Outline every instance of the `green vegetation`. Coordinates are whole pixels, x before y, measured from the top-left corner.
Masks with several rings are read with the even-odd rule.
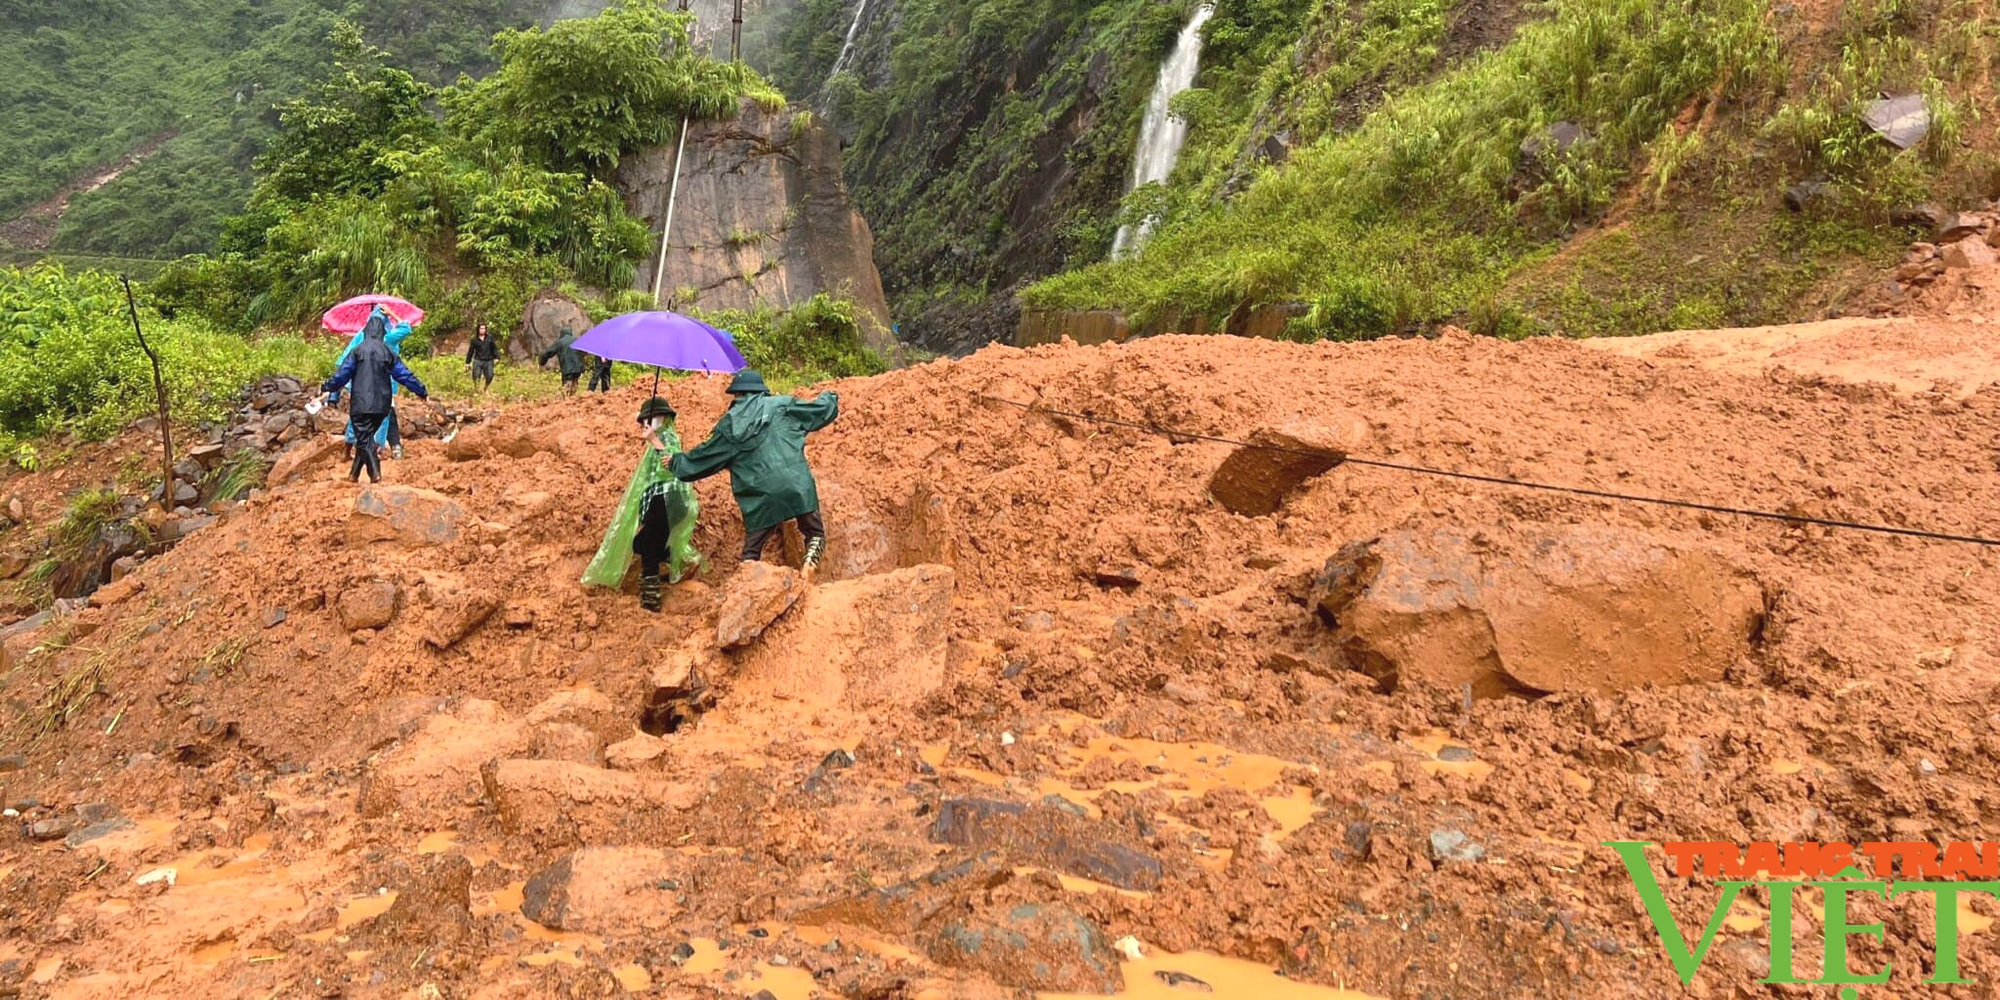
[[[21,0],[0,5],[0,136],[0,220],[95,175],[127,167],[103,188],[75,196],[54,242],[60,251],[160,259],[215,248],[223,219],[239,210],[250,187],[252,161],[276,124],[267,113],[273,103],[290,98],[330,61],[324,40],[339,18],[347,18],[391,42],[396,58],[430,82],[447,82],[463,71],[482,72],[494,65],[488,44],[496,29],[529,23],[541,5],[531,0],[268,0],[252,4],[229,0]]]
[[[602,288],[626,287],[650,242],[645,224],[628,216],[608,178],[623,153],[660,140],[683,113],[701,118],[733,114],[742,96],[779,100],[752,72],[692,53],[686,46],[689,15],[673,13],[660,0],[624,0],[597,18],[562,21],[549,30],[503,31],[496,43],[501,65],[492,75],[436,92],[366,42],[353,24],[339,24],[329,37],[333,66],[300,97],[278,106],[279,134],[257,163],[260,175],[245,214],[228,222],[220,255],[188,259],[167,269],[153,286],[164,310],[199,312],[217,325],[242,330],[269,323],[308,325],[327,304],[368,289],[433,303],[431,326],[512,325],[532,292],[567,280]],[[434,100],[446,110],[442,121],[429,109]]]
[[[1209,29],[1211,66],[1175,107],[1191,122],[1191,141],[1170,185],[1127,198],[1126,218],[1161,214],[1160,229],[1135,259],[1084,268],[1033,286],[1023,298],[1031,307],[1120,307],[1142,319],[1195,312],[1219,321],[1243,306],[1303,300],[1310,308],[1291,328],[1293,337],[1372,337],[1450,320],[1504,336],[1547,330],[1582,335],[1791,320],[1825,282],[1860,263],[1885,264],[1899,238],[1884,226],[1889,207],[1938,193],[1971,194],[1981,168],[1959,152],[1969,122],[1995,109],[1977,84],[1995,67],[1997,15],[1975,0],[1872,0],[1843,6],[1839,23],[1819,33],[1761,0],[1555,0],[1500,48],[1453,61],[1461,13],[1453,0],[1348,0],[1307,13],[1283,0],[1222,0]],[[1880,93],[1924,92],[1935,120],[1928,142],[1899,153],[1858,121],[1862,103]],[[1803,216],[1786,215],[1777,198],[1786,184],[1815,177],[1829,180],[1837,196]],[[1282,130],[1297,144],[1284,165],[1256,165],[1258,144]],[[1572,142],[1552,128],[1559,122],[1582,127]]]
[[[154,403],[150,364],[136,342],[118,281],[104,272],[71,273],[54,264],[26,269],[0,268],[0,450],[15,453],[17,438],[68,430],[100,438],[153,409]],[[161,357],[176,418],[192,421],[224,417],[241,387],[264,375],[282,371],[307,372],[325,350],[299,338],[278,336],[249,340],[188,320],[167,320],[147,307],[140,316]]]
[[[853,304],[821,294],[787,312],[726,310],[704,314],[699,318],[731,333],[750,367],[757,369],[779,391],[830,379],[877,374],[885,370],[884,360],[866,347]]]
[[[852,138],[846,165],[850,189],[876,235],[876,259],[898,315],[905,318],[1002,290],[1024,273],[1038,276],[1101,257],[1108,250],[1147,93],[1189,10],[1186,4],[1123,0],[1081,5],[1052,0],[895,0],[892,17],[875,18],[856,49],[887,53],[849,61],[855,71],[869,64],[887,72],[839,75],[825,89],[829,121]],[[818,93],[839,52],[853,8],[851,0],[807,0],[793,14],[766,59],[775,80],[795,95]]]

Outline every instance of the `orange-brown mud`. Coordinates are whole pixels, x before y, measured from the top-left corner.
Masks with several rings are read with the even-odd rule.
[[[1365,419],[1365,458],[1966,534],[1991,533],[2000,501],[2000,390],[1971,372],[1934,391],[1897,373],[1880,386],[1841,373],[1673,364],[1550,341],[1446,339],[1341,346],[1168,336],[1120,347],[1003,349],[838,385],[843,413],[810,447],[833,540],[826,568],[793,608],[740,652],[712,650],[741,532],[724,481],[701,483],[704,575],[670,590],[665,614],[576,584],[637,456],[637,391],[512,409],[450,443],[417,440],[386,472],[407,518],[368,517],[329,455],[98,594],[92,608],[8,644],[6,753],[25,753],[0,795],[24,814],[0,833],[0,987],[28,997],[1001,997],[1129,990],[1139,996],[1535,998],[1763,995],[1761,896],[1749,895],[1689,988],[1678,984],[1607,840],[1998,840],[2000,551],[1338,466],[1309,482],[1270,517],[1244,518],[1211,501],[1207,484],[1231,446],[1031,413],[984,396],[1231,438],[1341,410]],[[1467,547],[1490,566],[1534,558],[1552,531],[1664,540],[1754,582],[1764,605],[1719,676],[1670,687],[1681,667],[1643,658],[1578,670],[1557,655],[1662,610],[1601,580],[1555,626],[1492,609],[1496,663],[1544,688],[1429,686],[1429,661],[1364,676],[1320,608],[1323,566],[1346,547],[1395,531],[1427,559]],[[1919,996],[1928,910],[1898,903],[1850,917],[1889,922],[1888,944],[1856,936],[1854,967],[1908,970],[1865,996]],[[714,686],[714,709],[657,738],[636,733],[645,699],[690,663]],[[671,383],[687,436],[703,434],[726,402],[718,381]],[[99,688],[64,729],[30,740],[49,692],[67,680]],[[98,805],[109,825],[44,843],[21,828]],[[2000,942],[1984,931],[1964,940],[1967,975],[2000,983]],[[1666,880],[1684,927],[1705,918],[1715,887]],[[1935,354],[1995,365],[2000,348],[1943,331]],[[1929,342],[1920,329],[1898,343],[1919,363]]]

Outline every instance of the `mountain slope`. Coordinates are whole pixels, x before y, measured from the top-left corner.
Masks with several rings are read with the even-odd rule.
[[[336,19],[347,16],[423,77],[442,82],[490,66],[489,39],[501,27],[531,23],[540,13],[540,0],[417,0],[276,0],[253,4],[230,0],[136,0],[130,3],[12,0],[0,4],[0,136],[0,223],[142,149],[148,155],[97,190],[76,194],[54,229],[26,242],[65,250],[158,258],[213,248],[225,217],[239,211],[249,186],[249,167],[273,125],[272,104],[295,95],[302,82],[325,67],[327,33]]]

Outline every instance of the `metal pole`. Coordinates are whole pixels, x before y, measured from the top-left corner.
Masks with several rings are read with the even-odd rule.
[[[743,20],[743,0],[735,0],[734,5],[732,23],[732,39],[731,62],[740,62],[740,45],[741,27]]]
[[[653,291],[656,306],[660,306],[666,258],[677,196],[677,192],[688,129],[688,118],[684,116],[679,140],[677,144],[668,204],[664,223]]]

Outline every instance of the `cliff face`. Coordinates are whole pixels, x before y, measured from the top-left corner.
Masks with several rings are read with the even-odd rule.
[[[851,203],[843,176],[839,137],[808,114],[788,110],[771,113],[746,100],[738,119],[694,124],[689,129],[661,289],[662,299],[706,309],[789,308],[823,292],[854,301],[865,318],[862,326],[872,346],[885,351],[894,346],[885,294],[873,257],[874,239],[867,223]],[[657,235],[665,220],[676,150],[667,145],[624,160],[616,177],[630,211],[648,220]],[[639,267],[638,287],[652,289],[658,265],[656,254]]]
[[[905,339],[932,350],[959,354],[1012,335],[1018,317],[1011,291],[1024,282],[1099,259],[1108,253],[1141,113],[1161,58],[1185,19],[1181,5],[1142,0],[1113,0],[1082,6],[1047,0],[1005,5],[977,0],[925,3],[896,0],[804,0],[773,8],[753,55],[787,94],[814,100],[847,139],[846,175],[860,209],[879,227],[878,255]]]

